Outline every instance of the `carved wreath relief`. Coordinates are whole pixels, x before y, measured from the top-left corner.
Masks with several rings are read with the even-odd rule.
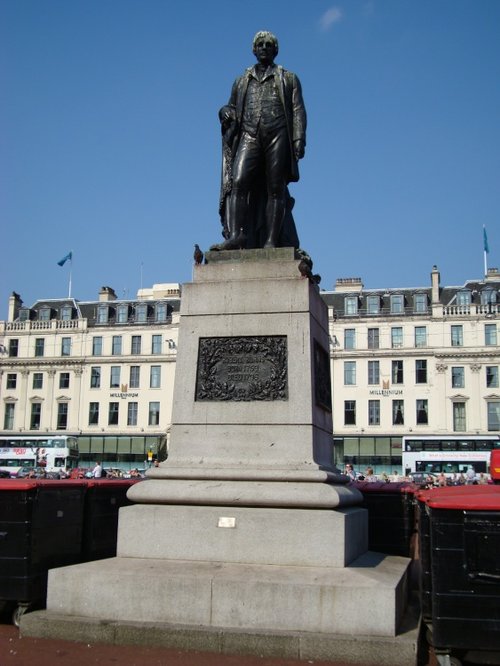
[[[222,337],[200,338],[197,364],[196,401],[261,401],[288,400],[287,353],[287,336],[245,336],[243,337]]]

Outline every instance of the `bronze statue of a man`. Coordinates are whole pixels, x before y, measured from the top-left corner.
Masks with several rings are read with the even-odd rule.
[[[306,116],[300,82],[295,74],[274,63],[278,50],[278,40],[271,32],[258,32],[253,39],[253,52],[257,59],[257,64],[247,69],[234,83],[229,101],[219,112],[223,138],[223,162],[220,210],[225,242],[213,248],[222,250],[241,248],[272,248],[282,246],[299,246],[291,211],[293,203],[287,188],[288,183],[299,179],[298,160],[303,157],[306,143]]]

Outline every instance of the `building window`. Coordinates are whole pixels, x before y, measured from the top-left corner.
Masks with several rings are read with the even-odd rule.
[[[344,329],[344,349],[355,349],[356,343],[356,331],[354,328]]]
[[[102,343],[103,339],[102,336],[94,336],[92,340],[92,355],[97,356],[101,356],[102,354]]]
[[[138,402],[129,402],[127,409],[127,426],[136,426],[138,419]]]
[[[161,354],[162,352],[162,335],[152,335],[152,354]]]
[[[482,306],[483,305],[491,306],[497,303],[497,295],[495,291],[490,288],[482,290],[480,296]]]
[[[149,406],[148,425],[155,426],[159,425],[160,413],[160,402],[149,402]]]
[[[135,311],[135,321],[138,323],[146,323],[147,321],[147,305],[143,304],[141,304],[136,306]]]
[[[380,425],[380,400],[368,400],[368,425]]]
[[[119,324],[124,324],[128,322],[129,310],[129,306],[127,305],[119,305],[117,309],[117,313],[116,322]]]
[[[368,328],[368,349],[378,349],[379,347],[379,328]]]
[[[120,386],[120,381],[121,367],[119,366],[111,366],[110,377],[110,388],[119,388]]]
[[[403,345],[403,327],[391,327],[391,344],[392,348],[401,348]]]
[[[378,360],[374,361],[368,361],[368,385],[378,385],[380,382],[380,369],[379,365],[380,365]]]
[[[498,366],[486,366],[486,386],[489,388],[499,388],[499,379]]]
[[[97,402],[90,402],[89,405],[89,422],[88,420],[89,425],[98,425],[99,421],[99,403]]]
[[[418,293],[414,295],[414,313],[426,313],[428,309],[428,301],[427,294],[422,293]]]
[[[10,339],[9,342],[9,357],[16,357],[18,356],[19,346],[19,340],[17,339]]]
[[[121,355],[122,353],[122,336],[120,335],[114,335],[116,336],[112,336],[112,355]]]
[[[346,296],[344,299],[344,307],[346,316],[352,316],[358,314],[358,296]]]
[[[155,318],[157,322],[166,322],[167,320],[168,313],[167,304],[165,303],[157,303],[155,307]]]
[[[73,312],[72,306],[65,306],[61,308],[60,315],[61,320],[66,321],[72,320],[72,316]]]
[[[344,425],[356,425],[356,401],[350,400],[346,400],[348,401],[344,401]]]
[[[453,402],[453,432],[466,432],[466,407],[465,402]]]
[[[14,425],[15,405],[14,403],[5,403],[4,424],[4,430],[14,430]]]
[[[489,401],[487,404],[488,431],[493,431],[495,432],[500,431],[500,401]]]
[[[392,384],[404,384],[403,365],[403,360],[392,360]]]
[[[141,336],[139,335],[133,335],[131,339],[131,354],[136,355],[142,354],[141,353]]]
[[[61,341],[61,356],[70,356],[71,354],[71,338],[69,337],[63,337]]]
[[[404,400],[392,400],[392,421],[393,425],[404,425]]]
[[[7,374],[6,387],[8,389],[16,389],[17,385],[17,374],[15,373],[9,373]]]
[[[485,345],[489,346],[493,345],[497,345],[497,324],[485,324]]]
[[[57,422],[57,430],[63,430],[67,429],[68,421],[68,403],[64,402],[60,402],[62,403],[58,403]]]
[[[400,294],[394,294],[390,296],[390,314],[404,314],[404,296]]]
[[[59,388],[62,389],[66,389],[70,387],[70,373],[68,372],[61,372],[59,376]]]
[[[50,321],[51,317],[51,309],[49,308],[41,308],[39,311],[38,315],[38,319],[41,321]]]
[[[463,325],[451,325],[451,346],[463,346]]]
[[[33,375],[33,379],[32,386],[33,389],[42,389],[43,387],[43,373],[39,372],[35,372]]]
[[[157,366],[151,366],[150,371],[150,388],[161,388],[161,366]]]
[[[428,425],[428,400],[424,399],[425,400],[416,400],[416,423],[420,425]]]
[[[118,425],[119,417],[119,403],[117,402],[110,402],[109,405],[108,421],[108,425]]]
[[[457,305],[462,306],[469,306],[471,302],[471,292],[468,290],[465,290],[457,292],[456,301],[457,299]]]
[[[109,315],[109,309],[107,305],[100,305],[97,309],[97,323],[100,324],[104,324],[108,323]]]
[[[416,326],[414,330],[415,347],[427,347],[427,330],[426,326]]]
[[[35,357],[43,357],[44,355],[44,351],[45,339],[43,338],[36,338],[35,341]]]
[[[416,371],[416,383],[419,384],[427,383],[427,360],[419,359],[415,361]]]
[[[380,297],[377,295],[371,295],[367,297],[367,314],[379,314],[380,310]]]
[[[90,387],[93,388],[100,388],[101,384],[101,367],[97,366],[93,366],[95,367],[91,367],[91,378]]]
[[[356,385],[356,361],[344,361],[344,385]]]
[[[31,406],[30,429],[33,430],[39,430],[41,422],[41,403],[37,402],[33,402]]]
[[[464,367],[460,366],[451,368],[452,388],[464,388],[465,382]]]
[[[129,387],[132,388],[139,388],[140,386],[140,366],[131,366],[130,368],[129,383]]]

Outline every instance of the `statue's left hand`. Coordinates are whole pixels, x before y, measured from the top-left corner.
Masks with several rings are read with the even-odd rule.
[[[303,140],[302,139],[298,139],[293,142],[295,158],[299,160],[303,158],[305,153],[305,145]]]

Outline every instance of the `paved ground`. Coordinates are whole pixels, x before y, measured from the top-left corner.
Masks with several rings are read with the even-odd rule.
[[[24,637],[20,638],[18,629],[12,625],[0,623],[0,666],[184,666],[305,666],[312,664],[316,666],[348,666],[339,662],[311,661],[301,661],[285,659],[234,656],[196,652],[183,652],[162,648],[155,648],[79,643],[68,641]]]

